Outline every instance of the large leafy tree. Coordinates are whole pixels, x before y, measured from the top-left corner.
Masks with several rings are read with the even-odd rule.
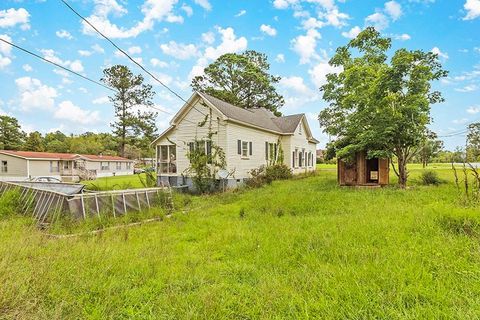
[[[224,54],[204,69],[204,75],[194,77],[191,84],[192,88],[197,91],[201,91],[240,107],[248,109],[258,107],[266,108],[279,115],[278,109],[284,105],[284,98],[276,91],[275,84],[280,81],[280,77],[273,76],[269,72],[270,66],[265,54],[254,51],[246,51],[240,54],[232,53]]]
[[[0,115],[0,150],[20,150],[24,142],[26,134],[22,131],[17,119],[16,118],[4,115]]]
[[[37,131],[36,131],[29,133],[26,139],[25,143],[23,147],[23,150],[28,151],[34,151],[41,152],[45,151],[44,142],[44,141],[43,137],[41,133]]]
[[[367,156],[395,157],[397,161],[391,165],[398,177],[398,182],[401,187],[406,187],[408,175],[406,164],[418,151],[428,132],[426,127],[430,122],[430,105],[443,101],[441,93],[431,89],[431,83],[447,75],[447,72],[443,70],[436,54],[419,50],[398,49],[388,61],[387,53],[391,46],[391,39],[382,37],[373,27],[368,27],[345,46],[339,47],[329,63],[342,69],[340,73],[327,75],[327,82],[321,89],[324,99],[330,104],[318,115],[325,132],[335,137],[329,147],[334,149],[339,158],[351,159],[356,152],[367,150]]]
[[[443,149],[444,146],[443,141],[439,140],[434,132],[428,131],[424,141],[420,146],[418,154],[418,159],[422,164],[424,168],[431,162],[433,158],[437,157]]]
[[[114,134],[118,141],[119,152],[121,156],[125,156],[125,148],[127,144],[134,144],[138,137],[146,134],[152,137],[156,130],[155,120],[157,113],[149,111],[141,111],[142,107],[153,107],[153,102],[154,92],[151,85],[144,83],[144,79],[142,75],[135,75],[130,71],[128,67],[121,65],[115,65],[103,71],[104,75],[100,81],[117,90],[114,95],[110,96],[110,100],[113,104],[115,109],[115,121],[112,125]]]

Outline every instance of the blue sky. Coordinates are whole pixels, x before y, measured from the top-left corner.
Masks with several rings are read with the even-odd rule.
[[[480,119],[480,0],[397,0],[393,1],[327,0],[272,0],[268,1],[240,0],[219,1],[213,0],[69,0],[70,4],[113,39],[119,45],[186,99],[191,95],[190,79],[221,54],[252,49],[267,53],[271,66],[271,72],[282,77],[277,89],[286,97],[286,104],[281,111],[285,114],[306,113],[315,136],[320,139],[322,147],[327,141],[316,119],[318,113],[326,104],[317,88],[325,82],[325,74],[336,71],[326,63],[339,45],[345,44],[362,29],[372,24],[385,35],[394,38],[392,50],[402,47],[437,52],[445,68],[450,71],[449,77],[434,85],[444,94],[446,102],[432,107],[433,123],[430,127],[441,136],[461,131],[469,123]],[[0,44],[0,113],[15,116],[26,131],[38,130],[44,133],[59,129],[66,133],[80,133],[86,131],[103,132],[110,131],[109,124],[113,116],[113,108],[107,100],[108,90],[66,73],[6,45]],[[114,64],[126,64],[136,73],[142,72],[84,24],[58,0],[2,0],[0,6],[0,37],[15,43],[96,80],[100,79],[103,69]],[[157,93],[154,104],[170,113],[175,113],[183,103],[145,75]],[[448,149],[463,145],[465,137],[459,135],[443,138]],[[170,115],[160,113],[157,122],[160,131],[168,125]]]

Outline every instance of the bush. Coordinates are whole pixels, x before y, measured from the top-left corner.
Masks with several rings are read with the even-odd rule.
[[[438,177],[438,173],[434,171],[429,171],[431,170],[422,172],[421,177],[420,175],[421,183],[424,185],[438,185],[442,183],[442,180]]]
[[[18,208],[22,206],[21,205],[19,201],[20,195],[18,191],[16,190],[11,190],[4,193],[4,194],[0,196],[0,218],[11,216],[18,213]]]
[[[284,180],[292,178],[292,171],[284,164],[276,164],[269,166],[262,166],[257,169],[254,169],[249,172],[251,178],[246,180],[246,186],[253,188],[259,187],[266,184],[270,184],[272,181],[279,180]]]

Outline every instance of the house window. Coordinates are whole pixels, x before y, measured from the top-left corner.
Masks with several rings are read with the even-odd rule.
[[[304,153],[303,151],[299,153],[299,167],[303,167],[304,165],[304,161],[303,157]]]
[[[7,173],[8,171],[8,162],[6,161],[1,161],[1,172],[3,173]]]
[[[126,169],[129,170],[131,169],[131,162],[126,162]]]
[[[247,141],[242,141],[242,157],[248,157],[249,150],[248,149],[249,145]]]
[[[101,169],[102,171],[106,171],[110,170],[110,163],[108,162],[101,162]]]
[[[275,161],[277,158],[277,145],[276,143],[272,143],[266,142],[265,145],[265,152],[266,160],[273,161]]]
[[[158,167],[158,173],[164,173],[169,174],[177,172],[176,161],[176,145],[162,145],[157,147]]]
[[[248,158],[249,154],[251,156],[253,153],[253,143],[251,142],[239,140],[237,140],[237,153],[243,158]]]
[[[292,152],[292,167],[295,168],[297,164],[297,155],[298,151],[296,148],[296,150]]]
[[[302,135],[302,126],[300,123],[299,130],[299,134]]]
[[[50,172],[59,172],[59,161],[50,161]]]
[[[121,170],[121,162],[116,162],[116,170]]]
[[[69,169],[70,167],[70,162],[68,161],[64,161],[63,164],[63,168],[65,169]]]
[[[212,141],[210,140],[200,140],[202,141],[193,142],[189,142],[188,144],[189,152],[192,153],[196,150],[200,150],[199,151],[202,155],[206,155],[210,156],[207,158],[207,163],[211,164],[212,162],[211,156],[212,154]]]

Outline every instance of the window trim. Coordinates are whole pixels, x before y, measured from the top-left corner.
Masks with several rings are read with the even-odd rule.
[[[6,160],[2,160],[1,163],[1,167],[0,172],[4,173],[8,173],[8,161]]]
[[[60,172],[60,161],[56,160],[51,160],[50,163],[50,172],[52,173],[56,173]],[[56,167],[53,166],[53,163],[56,163]]]
[[[247,141],[243,141],[242,139],[241,144],[242,148],[241,149],[241,155],[242,159],[248,159],[249,155],[249,142]]]
[[[122,162],[118,161],[116,163],[115,169],[116,167],[116,170],[122,170],[122,165],[121,167]]]
[[[100,167],[101,171],[110,171],[110,162],[106,161],[101,161],[100,163]],[[105,164],[107,165],[104,165]]]

